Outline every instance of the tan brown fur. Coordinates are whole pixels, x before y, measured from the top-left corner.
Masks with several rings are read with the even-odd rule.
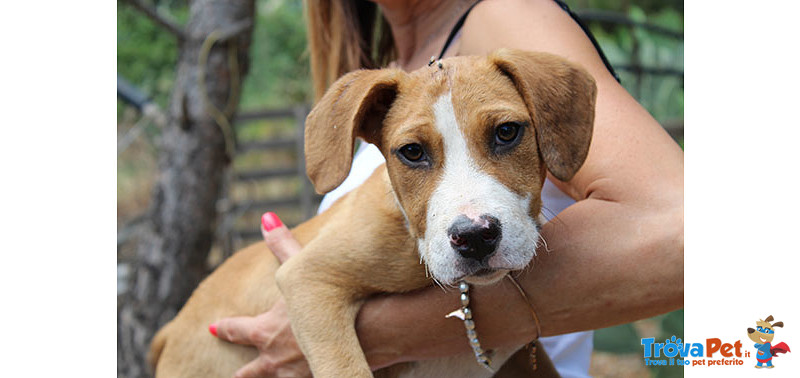
[[[309,176],[319,192],[330,191],[348,176],[356,136],[378,145],[388,162],[377,169],[365,183],[335,203],[330,209],[292,230],[304,250],[280,267],[262,242],[236,253],[201,284],[178,315],[156,335],[152,349],[158,377],[226,377],[255,357],[255,350],[217,340],[207,334],[206,326],[222,317],[259,314],[268,310],[282,293],[287,302],[293,331],[316,376],[367,377],[372,375],[361,350],[353,323],[364,298],[379,292],[399,293],[431,285],[416,249],[416,236],[425,232],[427,201],[437,184],[444,162],[443,141],[434,126],[431,104],[444,93],[451,92],[458,122],[469,142],[470,155],[486,163],[485,171],[519,194],[531,195],[530,216],[537,216],[542,203],[539,197],[547,166],[557,178],[569,180],[585,159],[591,133],[595,91],[593,80],[583,70],[551,55],[505,50],[488,57],[456,57],[443,61],[443,68],[427,67],[408,74],[398,70],[362,70],[345,75],[324,95],[306,121],[306,157]],[[506,156],[492,156],[485,147],[499,121],[526,123],[523,143]],[[393,151],[406,143],[422,143],[432,158],[430,170],[410,169],[399,161]],[[393,367],[377,373],[382,376],[394,376],[405,367]],[[547,364],[537,372],[545,376],[556,372]],[[525,369],[503,369],[514,377]],[[525,361],[518,353],[511,361]]]
[[[275,273],[280,265],[263,243],[257,243],[234,254],[201,283],[175,318],[158,332],[152,343],[150,361],[156,367],[155,372],[158,377],[229,377],[258,354],[255,349],[224,342],[213,337],[207,331],[208,325],[222,318],[232,316],[255,315],[265,312],[281,297],[274,280]],[[315,237],[320,226],[327,221],[334,211],[315,217],[293,230],[293,235],[303,244]]]
[[[426,232],[426,222],[427,200],[439,182],[439,176],[444,164],[442,137],[435,131],[434,116],[431,105],[447,88],[447,76],[436,68],[416,70],[402,82],[400,87],[401,93],[414,93],[414,96],[399,96],[386,118],[386,125],[393,125],[384,133],[381,150],[384,156],[393,156],[393,150],[409,143],[421,142],[431,155],[433,167],[429,170],[411,169],[396,159],[387,159],[387,167],[396,195],[408,217],[412,236],[418,237]]]
[[[563,59],[551,54],[538,54],[509,49],[500,49],[489,56],[490,60],[513,81],[534,120],[537,133],[537,142],[541,149],[540,156],[550,172],[558,179],[564,181],[570,180],[580,167],[588,154],[594,120],[594,107],[597,89],[590,75],[582,68],[571,64]]]

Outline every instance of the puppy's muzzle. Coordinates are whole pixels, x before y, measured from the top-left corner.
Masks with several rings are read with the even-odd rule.
[[[471,219],[464,215],[459,215],[448,229],[448,234],[450,239],[450,243],[454,250],[459,253],[462,257],[476,260],[481,262],[496,251],[498,245],[502,237],[502,228],[499,219],[487,214],[483,214],[476,220]]]

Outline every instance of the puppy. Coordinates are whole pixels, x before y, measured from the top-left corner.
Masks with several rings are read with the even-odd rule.
[[[306,122],[306,170],[317,191],[324,194],[338,186],[349,173],[356,137],[378,146],[387,161],[365,183],[335,203],[330,209],[292,230],[304,249],[280,268],[262,242],[234,254],[199,286],[180,313],[154,337],[151,353],[158,377],[229,376],[257,355],[254,349],[226,343],[207,336],[206,326],[221,317],[265,313],[282,294],[287,302],[293,331],[315,377],[372,377],[353,325],[363,300],[376,292],[400,293],[432,285],[432,279],[449,286],[463,280],[480,286],[495,283],[510,271],[523,269],[532,261],[539,239],[541,204],[540,194],[547,170],[560,180],[569,180],[582,165],[589,150],[594,116],[595,82],[585,70],[554,55],[503,49],[485,57],[454,57],[410,73],[395,69],[362,70],[349,73],[335,82],[309,115]],[[412,363],[375,373],[390,376],[492,376],[469,355]],[[495,351],[493,366],[500,367],[518,348]]]

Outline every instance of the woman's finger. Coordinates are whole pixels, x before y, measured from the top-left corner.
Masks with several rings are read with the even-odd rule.
[[[259,325],[259,317],[231,317],[222,319],[210,325],[209,330],[212,335],[229,342],[244,345],[255,345],[258,340],[253,340],[254,331],[258,329]]]
[[[269,248],[282,264],[292,256],[300,252],[302,247],[293,236],[289,230],[273,212],[267,212],[262,217],[262,226],[261,231],[266,243]]]
[[[234,374],[234,378],[253,378],[274,376],[274,365],[266,358],[262,355],[258,355],[260,356],[240,369]]]

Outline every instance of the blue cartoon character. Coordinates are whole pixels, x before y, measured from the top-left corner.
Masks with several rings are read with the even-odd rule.
[[[783,322],[770,323],[775,319],[770,315],[764,320],[760,320],[756,322],[757,326],[756,329],[748,328],[747,330],[749,338],[756,343],[755,347],[757,350],[756,358],[758,362],[755,367],[761,369],[765,363],[767,368],[773,368],[772,357],[778,357],[778,353],[785,353],[790,352],[789,346],[784,341],[773,346],[771,343],[775,334],[774,327],[784,327]]]

